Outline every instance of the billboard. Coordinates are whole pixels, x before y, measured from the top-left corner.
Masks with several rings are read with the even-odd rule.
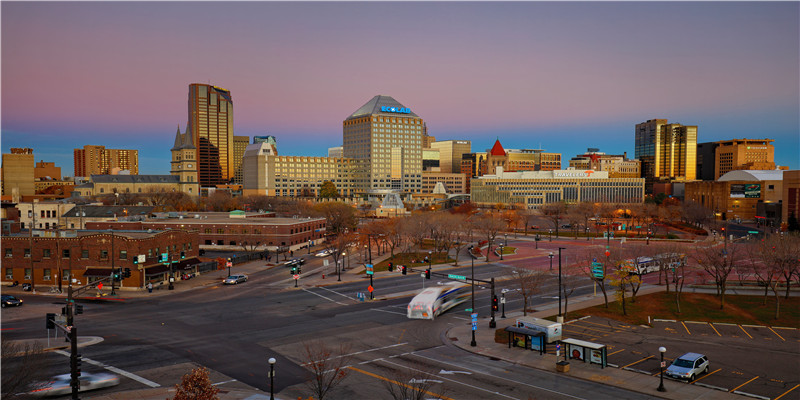
[[[761,198],[761,184],[730,184],[730,198]]]

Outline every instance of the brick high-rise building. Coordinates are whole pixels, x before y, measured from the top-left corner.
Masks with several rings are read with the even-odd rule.
[[[196,143],[198,162],[198,177],[200,186],[206,187],[229,183],[234,177],[236,165],[234,154],[233,119],[233,105],[230,91],[219,87],[205,84],[194,83],[189,85],[188,112],[189,119],[187,125],[187,129]]]
[[[92,175],[103,175],[114,174],[121,170],[129,170],[131,175],[139,175],[138,158],[138,150],[118,149],[107,149],[103,146],[91,145],[86,145],[81,149],[74,149],[74,176],[79,177],[88,177]]]

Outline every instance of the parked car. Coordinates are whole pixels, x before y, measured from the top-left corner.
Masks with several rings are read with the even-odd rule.
[[[3,294],[2,297],[2,301],[1,305],[3,309],[4,308],[8,306],[19,306],[23,305],[23,300],[15,297],[15,296]]]
[[[330,255],[333,254],[333,250],[332,249],[329,249],[316,253],[316,257],[325,257]]]
[[[63,374],[54,377],[48,381],[34,383],[31,387],[30,395],[39,397],[52,396],[61,396],[71,394],[70,379],[70,374]],[[79,378],[80,386],[79,391],[81,392],[119,385],[119,376],[107,373],[90,373],[82,372]]]
[[[243,274],[238,274],[240,275],[231,275],[224,279],[223,283],[226,284],[230,284],[234,285],[239,283],[243,283],[247,281],[248,277],[247,276]]]
[[[668,376],[679,379],[686,379],[691,382],[694,378],[701,373],[707,373],[709,370],[709,362],[706,356],[696,353],[686,353],[673,361],[672,365],[665,370],[665,372]]]

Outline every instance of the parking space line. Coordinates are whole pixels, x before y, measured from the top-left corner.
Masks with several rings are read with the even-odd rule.
[[[682,320],[681,323],[689,335],[691,335],[691,333],[686,325]]]
[[[751,339],[753,339],[751,335],[740,325],[738,325],[743,332]]]
[[[768,327],[770,331],[771,331],[783,341],[785,341],[785,339],[771,328],[772,327]]]
[[[729,391],[729,392],[733,392],[751,382],[759,378],[759,376],[755,376],[755,377],[740,385],[730,390]]]
[[[709,322],[708,325],[716,332],[718,336],[722,336],[721,335],[713,325],[713,324]]]
[[[563,329],[564,332],[572,333],[575,334],[584,335],[596,338],[600,338],[601,336],[588,333],[575,331],[571,331],[567,329]]]
[[[655,356],[651,355],[647,357],[634,362],[624,366],[619,369],[623,369],[631,366],[641,362],[645,361],[654,357]]]
[[[790,392],[799,387],[800,387],[800,384],[798,384],[793,387],[779,396],[774,398],[773,400],[778,400],[783,397]]]
[[[610,326],[606,324],[597,323],[585,320],[581,320],[580,322],[585,323],[592,324],[604,327],[611,329],[631,329],[629,328],[631,327],[627,326],[624,328],[620,327],[622,326],[614,327]]]
[[[609,354],[606,355],[608,356],[612,356],[610,355],[616,354],[625,350],[626,349],[621,349],[619,350]]]
[[[703,376],[699,378],[697,378],[693,381],[690,383],[693,383],[705,378],[717,372],[721,371],[721,368],[720,368]]]
[[[582,329],[595,331],[603,333],[614,333],[623,332],[619,330],[607,331],[601,330],[592,328],[579,326],[577,325],[573,325],[574,327]]]

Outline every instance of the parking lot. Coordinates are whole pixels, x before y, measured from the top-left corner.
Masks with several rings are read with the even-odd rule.
[[[660,354],[657,349],[662,346],[666,347],[665,359],[667,367],[677,357],[688,352],[694,352],[706,355],[710,361],[709,373],[701,375],[689,383],[757,398],[770,399],[800,399],[800,332],[794,328],[728,324],[690,321],[654,320],[651,327],[630,325],[598,317],[590,317],[565,323],[563,338],[573,338],[606,345],[609,366],[657,376],[660,372]]]

